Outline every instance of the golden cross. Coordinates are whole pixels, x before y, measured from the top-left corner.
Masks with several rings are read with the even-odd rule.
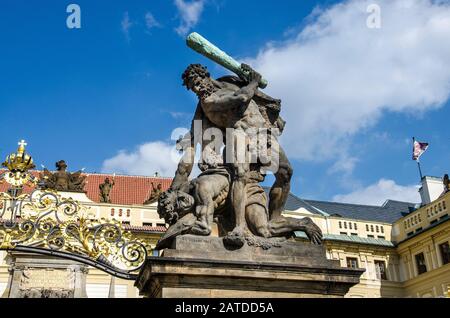
[[[25,140],[21,140],[18,144],[19,145],[18,152],[19,155],[23,155],[25,152],[25,146],[27,146],[27,142],[26,144]]]
[[[26,144],[25,140],[22,140],[17,144],[21,147],[23,147],[27,146],[27,142]]]

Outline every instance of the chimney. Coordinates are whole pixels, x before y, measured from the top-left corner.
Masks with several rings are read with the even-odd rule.
[[[444,186],[442,178],[426,176],[424,177],[423,177],[421,182],[422,184],[420,189],[419,190],[420,195],[422,200],[422,205],[426,205],[429,204],[437,199],[443,194],[444,190]]]

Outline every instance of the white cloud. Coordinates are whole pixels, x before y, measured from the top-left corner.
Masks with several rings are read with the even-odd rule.
[[[422,112],[442,106],[450,97],[450,3],[427,0],[377,0],[381,9],[382,29],[369,29],[365,23],[369,15],[365,9],[374,1],[352,0],[324,9],[316,9],[310,17],[305,20],[309,23],[291,39],[282,43],[269,43],[254,59],[245,59],[269,80],[268,94],[283,100],[283,115],[288,121],[282,141],[291,158],[314,161],[350,157],[352,137],[360,131],[375,126],[385,111],[402,112]],[[345,167],[336,166],[334,170],[352,170],[354,162]]]
[[[333,174],[337,173],[352,174],[356,165],[359,160],[359,159],[355,157],[351,157],[343,156],[337,160],[331,167],[328,171],[328,173]]]
[[[185,112],[175,112],[171,111],[169,113],[172,118],[176,120],[183,119],[191,119],[193,115]]]
[[[123,33],[128,41],[130,40],[130,36],[129,32],[131,28],[134,24],[130,19],[129,14],[128,12],[125,12],[123,18],[121,22],[121,28]]]
[[[145,20],[147,29],[149,30],[153,28],[160,28],[161,26],[161,25],[156,19],[151,12],[147,12],[145,16]]]
[[[114,173],[130,175],[137,175],[152,176],[157,172],[164,177],[174,177],[178,162],[178,158],[174,155],[176,154],[174,146],[163,142],[151,142],[139,146],[134,152],[121,151],[112,158],[105,160],[102,167],[102,172],[107,173]]]
[[[399,185],[395,182],[391,180],[381,179],[380,181],[366,188],[362,188],[348,194],[342,195],[337,195],[333,197],[333,201],[345,203],[372,205],[381,205],[388,199],[407,202],[417,203],[421,201],[418,190],[418,186],[414,185],[405,186]]]
[[[186,35],[192,28],[196,26],[199,21],[205,5],[205,0],[194,0],[189,2],[185,0],[175,0],[174,2],[180,16],[181,24],[175,29],[178,34],[182,36]]]

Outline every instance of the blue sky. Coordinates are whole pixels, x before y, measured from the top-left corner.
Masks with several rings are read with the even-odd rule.
[[[227,72],[185,47],[185,34],[191,31],[197,31],[240,60],[250,61],[269,81],[268,93],[283,100],[283,113],[288,125],[283,141],[295,170],[292,192],[306,198],[377,204],[388,198],[411,200],[417,197],[415,186],[419,179],[416,165],[411,159],[411,136],[430,142],[430,149],[422,158],[424,174],[440,176],[449,171],[450,153],[449,137],[450,47],[450,6],[448,2],[416,1],[344,1],[284,1],[195,0],[72,1],[81,7],[81,29],[68,29],[66,7],[72,2],[47,0],[35,1],[2,1],[0,13],[0,109],[2,113],[0,151],[3,157],[15,148],[18,140],[26,139],[37,164],[52,168],[56,160],[65,159],[73,171],[85,167],[87,171],[151,175],[157,171],[171,178],[174,165],[167,159],[171,133],[176,127],[188,127],[196,104],[195,97],[181,86],[180,75],[189,63],[204,63],[216,77]],[[366,6],[375,2],[381,9],[382,29],[368,29]]]

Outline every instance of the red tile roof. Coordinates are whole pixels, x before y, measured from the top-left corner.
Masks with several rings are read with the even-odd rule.
[[[163,191],[167,190],[170,186],[172,182],[171,178],[148,177],[140,176],[135,176],[115,175],[115,185],[112,190],[110,195],[112,204],[123,205],[142,205],[150,197],[152,190],[152,182],[156,186],[161,183]],[[84,173],[87,176],[85,190],[89,199],[95,202],[100,202],[99,193],[100,195],[99,185],[102,184],[108,176],[111,180],[114,176],[110,174],[96,174]],[[8,184],[0,184],[0,192],[6,192],[8,188]],[[29,187],[25,187],[24,191],[29,194],[33,189]],[[32,174],[38,178],[40,171],[32,171]]]
[[[167,228],[162,226],[153,227],[151,226],[139,226],[125,225],[123,226],[125,230],[133,232],[150,233],[165,233],[167,230]]]
[[[172,183],[172,179],[168,178],[142,177],[143,176],[115,176],[115,185],[112,190],[110,196],[112,204],[125,205],[142,205],[150,197],[152,190],[152,182],[156,186],[161,183],[164,192],[168,189]],[[105,182],[106,177],[113,178],[113,175],[97,174],[88,174],[85,190],[89,199],[95,202],[99,202],[99,193],[100,195],[99,185]]]

